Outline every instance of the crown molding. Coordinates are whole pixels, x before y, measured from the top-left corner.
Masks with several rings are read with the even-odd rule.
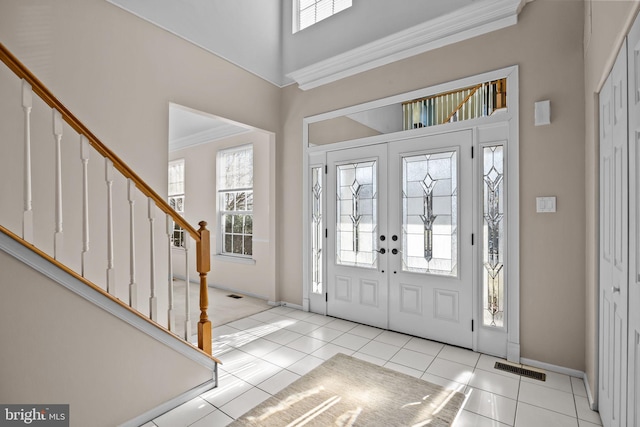
[[[302,90],[312,89],[344,78],[441,47],[478,36],[516,24],[518,15],[525,3],[533,0],[487,0],[477,2],[469,6],[359,47],[287,74],[286,76],[296,82]]]
[[[169,152],[171,152],[199,145],[238,135],[249,132],[252,130],[230,125],[219,125],[219,126],[180,138],[175,139],[170,141],[169,146]]]

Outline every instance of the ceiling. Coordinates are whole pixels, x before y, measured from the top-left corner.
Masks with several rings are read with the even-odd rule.
[[[280,87],[295,83],[303,90],[309,89],[386,64],[517,23],[517,16],[528,0],[404,0],[400,2],[385,0],[354,0],[351,7],[296,33],[292,32],[293,0],[105,0],[180,37]]]
[[[304,91],[368,70],[433,49],[515,24],[519,13],[528,0],[403,0],[401,9],[397,3],[386,0],[353,0],[353,6],[298,33],[292,33],[293,0],[105,0],[180,37],[280,87],[295,83]],[[250,128],[172,103],[169,116],[170,149],[175,150],[248,132]],[[371,121],[371,117],[353,117],[362,122]]]
[[[169,152],[171,152],[190,147],[219,140],[225,138],[250,132],[252,128],[224,119],[182,106],[177,104],[171,103],[169,107]]]

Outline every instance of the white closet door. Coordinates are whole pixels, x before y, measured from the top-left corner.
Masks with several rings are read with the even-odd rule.
[[[599,410],[605,427],[625,427],[627,411],[626,401],[627,383],[628,267],[628,150],[627,123],[627,85],[626,44],[619,53],[613,69],[600,94],[600,279],[599,283],[600,305],[600,359]]]
[[[640,219],[640,20],[637,18],[628,36],[628,74],[629,140],[629,262],[629,292],[628,296],[629,308],[628,343],[628,361],[627,426],[640,427],[640,229],[639,225]]]

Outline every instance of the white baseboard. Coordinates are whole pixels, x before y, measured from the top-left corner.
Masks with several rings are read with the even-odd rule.
[[[598,402],[597,402],[592,394],[591,389],[589,383],[588,376],[585,372],[583,378],[583,380],[585,385],[587,396],[588,402],[591,410],[596,411],[598,410]]]
[[[238,293],[247,296],[266,301],[268,301],[268,297],[261,295],[232,288],[213,283],[209,283],[208,286],[209,287],[221,290],[227,292]],[[175,280],[176,279],[184,281],[186,276],[178,274],[174,274],[173,276]],[[199,285],[199,279],[194,279],[190,277],[189,283]],[[270,305],[272,303],[269,301]]]
[[[257,294],[224,286],[217,284],[209,284],[209,287],[213,288],[227,292],[236,293],[251,297],[265,301],[269,300],[267,296]]]
[[[212,389],[216,387],[216,380],[212,379],[158,406],[120,425],[119,427],[137,427],[149,422],[163,414],[187,402]]]
[[[282,301],[279,302],[274,305],[281,306],[296,309],[305,311],[302,305],[294,304],[288,302]]]
[[[530,359],[525,358],[521,358],[520,363],[536,368],[542,369],[578,378],[584,378],[586,374],[582,371],[551,364]]]

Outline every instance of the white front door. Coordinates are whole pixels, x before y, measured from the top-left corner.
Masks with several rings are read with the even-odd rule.
[[[461,131],[327,153],[328,177],[327,314],[379,327],[468,347],[472,346],[473,251],[472,246],[473,206],[472,200],[473,168],[471,157],[472,131]]]
[[[470,348],[472,344],[473,244],[472,240],[473,216],[472,190],[473,170],[471,153],[472,139],[471,130],[401,141],[389,146],[389,188],[394,190],[389,197],[389,250],[389,274],[390,280],[389,329]]]
[[[380,144],[372,146],[342,150],[328,153],[327,161],[329,170],[327,179],[328,197],[328,237],[327,260],[328,268],[327,311],[329,315],[387,329],[388,321],[388,288],[386,243],[385,245],[387,218],[387,144]]]

